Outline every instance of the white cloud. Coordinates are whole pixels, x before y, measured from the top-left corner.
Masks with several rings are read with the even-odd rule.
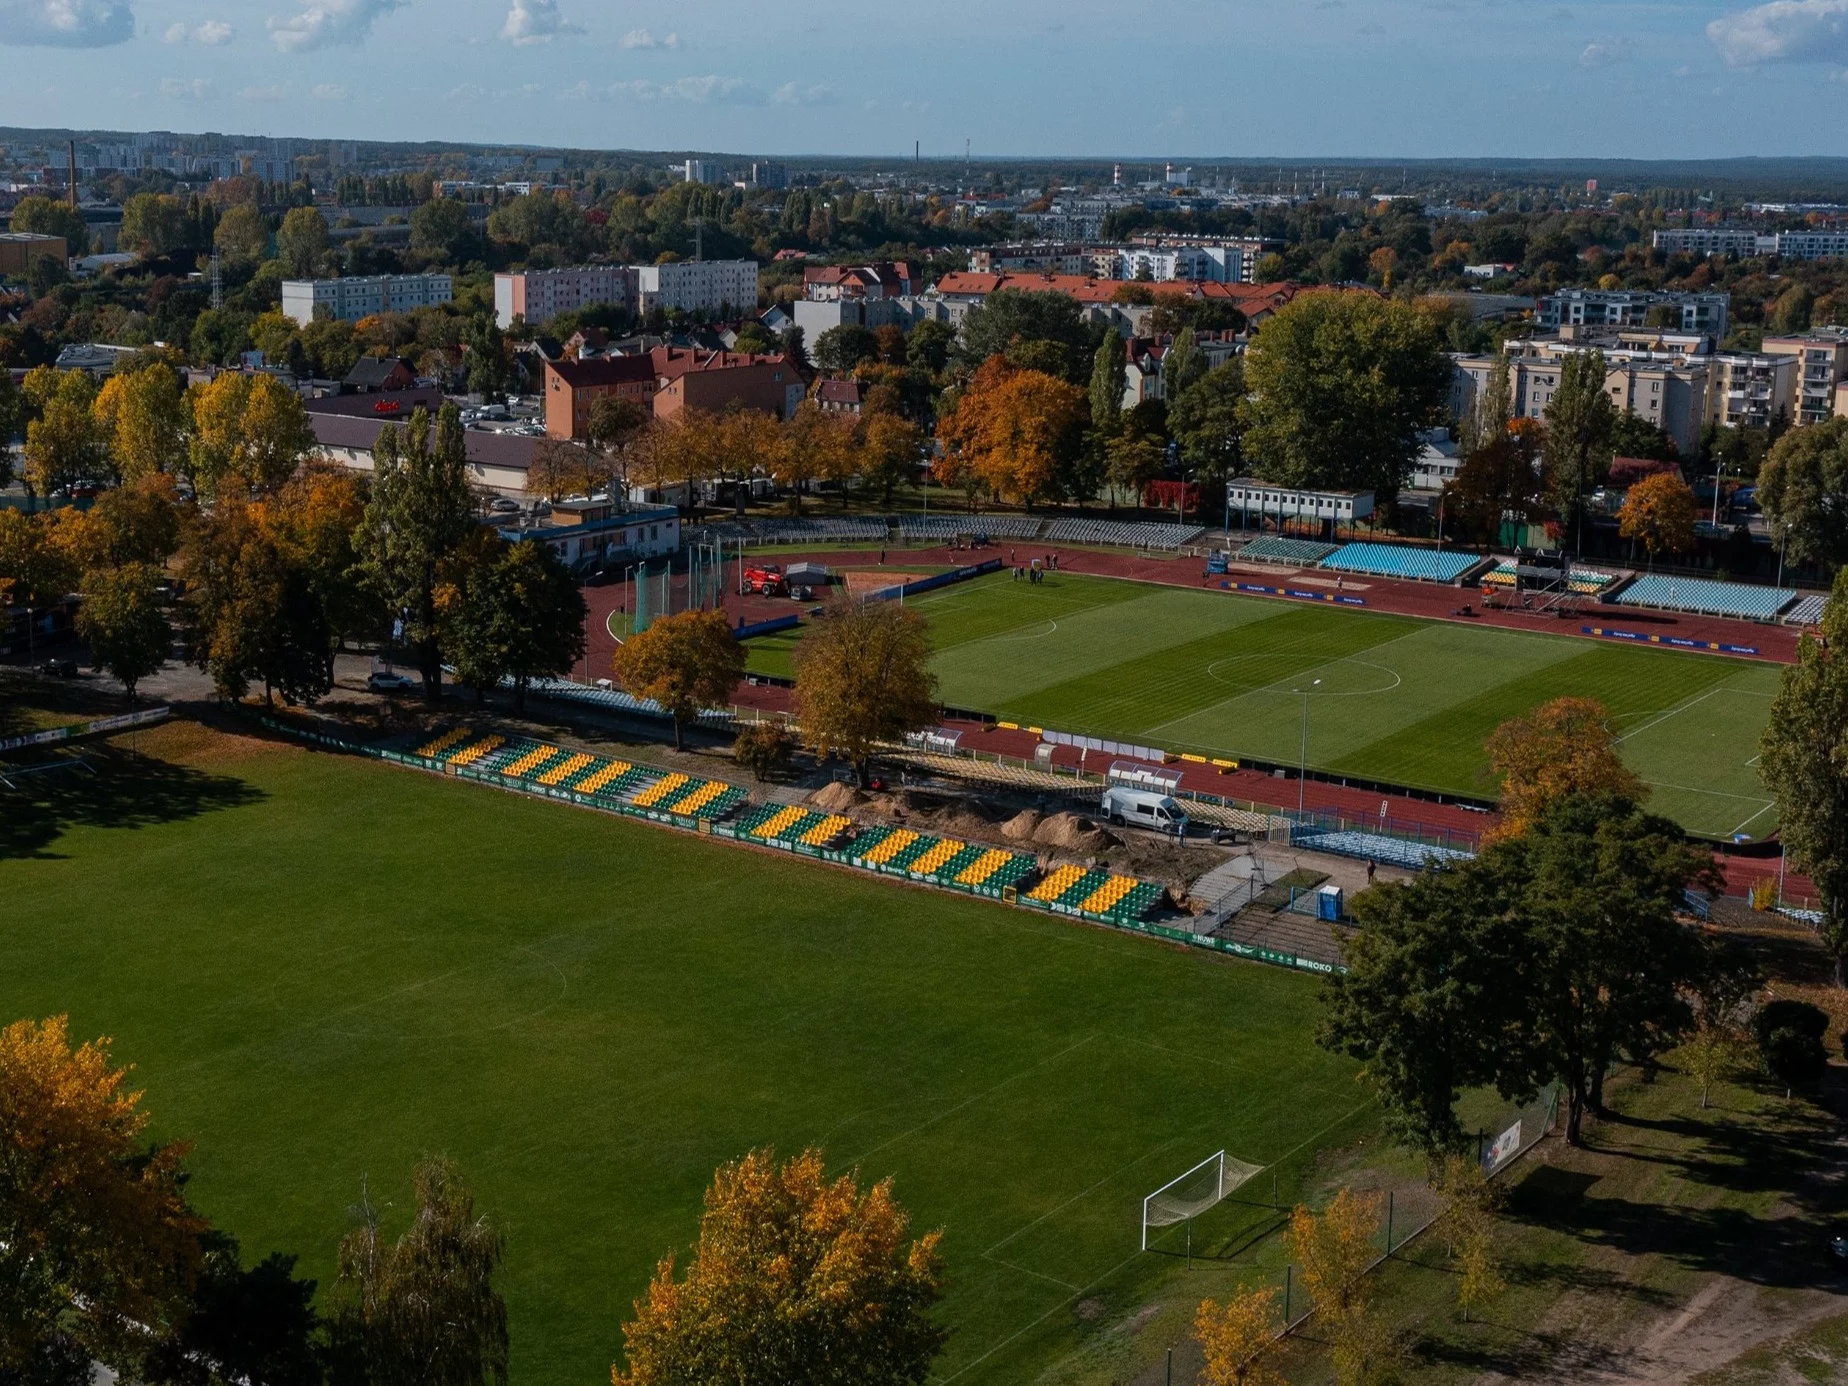
[[[1716,19],[1707,25],[1707,34],[1729,66],[1743,67],[1772,62],[1841,62],[1848,59],[1848,0],[1774,0],[1770,3]]]
[[[485,99],[488,95],[487,89],[477,84],[469,83],[452,88],[447,94],[450,100],[476,102]]]
[[[164,32],[165,43],[178,44],[189,41],[207,46],[219,46],[230,42],[237,32],[231,24],[218,20],[207,20],[190,29],[185,23],[175,23]]]
[[[582,81],[560,93],[560,99],[579,101],[603,97],[622,97],[642,102],[679,101],[704,105],[762,105],[765,98],[760,89],[741,79],[717,75],[682,77],[666,83],[637,79],[618,82],[607,88],[594,88]]]
[[[134,16],[128,0],[0,0],[0,44],[69,47],[102,47],[124,42],[134,35]]]
[[[677,33],[671,31],[657,40],[647,28],[640,28],[626,33],[619,41],[619,46],[624,49],[635,50],[639,49],[648,50],[657,49],[678,50],[681,46],[681,40]]]
[[[322,83],[313,87],[311,91],[312,97],[317,100],[328,101],[343,101],[347,99],[348,93],[346,88],[338,84],[328,83]]]
[[[1605,67],[1623,60],[1628,54],[1627,45],[1621,42],[1593,42],[1587,44],[1579,54],[1578,63],[1583,68],[1592,69]]]
[[[268,103],[285,101],[289,96],[289,88],[284,84],[270,84],[261,86],[254,85],[246,87],[237,92],[237,99],[248,102],[263,102]]]
[[[558,35],[579,34],[586,32],[582,27],[566,20],[557,8],[557,0],[513,0],[502,31],[502,37],[517,45],[529,45],[548,42]]]
[[[369,35],[372,25],[378,18],[409,5],[410,0],[315,0],[300,13],[290,17],[271,17],[266,23],[276,47],[283,52],[309,51],[327,46],[360,42]]]
[[[170,77],[162,79],[159,85],[160,94],[171,98],[194,99],[208,99],[215,95],[213,85],[209,80],[201,78],[187,79]]]
[[[790,82],[776,89],[771,98],[773,104],[789,106],[826,104],[831,98],[833,93],[829,87],[819,84],[801,88],[797,83]]]

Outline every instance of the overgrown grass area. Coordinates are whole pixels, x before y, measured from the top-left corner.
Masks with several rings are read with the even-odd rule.
[[[1056,573],[1038,585],[1015,581],[1005,573],[924,595],[912,604],[930,618],[942,701],[1033,725],[1208,754],[1294,764],[1303,750],[1304,701],[1308,704],[1307,760],[1317,769],[1441,792],[1488,796],[1493,792],[1482,742],[1499,722],[1569,693],[1600,699],[1620,727],[1626,758],[1652,786],[1651,807],[1701,834],[1766,836],[1776,823],[1756,775],[1757,742],[1779,680],[1776,667],[1717,656],[1591,643],[1580,639]],[[799,629],[752,642],[752,670],[787,676]]]
[[[951,1340],[938,1372],[948,1382],[1020,1382],[1090,1356],[1187,1269],[1181,1258],[1138,1252],[1141,1197],[1219,1148],[1276,1168],[1278,1197],[1294,1197],[1318,1150],[1373,1130],[1377,1112],[1350,1065],[1313,1047],[1313,979],[629,823],[563,806],[183,722],[87,749],[98,775],[44,777],[0,808],[0,1019],[69,1012],[76,1034],[112,1036],[165,1136],[192,1140],[190,1196],[253,1257],[292,1251],[323,1284],[362,1187],[402,1227],[412,1163],[427,1151],[453,1155],[506,1235],[515,1379],[559,1385],[601,1380],[621,1348],[620,1325],[662,1254],[689,1246],[712,1169],[758,1145],[823,1147],[832,1168],[892,1177],[919,1230],[944,1228]],[[1226,1209],[1214,1235],[1233,1241],[1270,1222],[1268,1205]]]

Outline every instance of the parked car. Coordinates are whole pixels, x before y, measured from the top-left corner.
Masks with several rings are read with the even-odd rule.
[[[65,659],[54,659],[43,662],[39,667],[39,672],[46,676],[70,679],[78,677],[78,665],[75,660]]]
[[[370,672],[367,681],[368,691],[388,694],[413,691],[418,687],[418,681],[410,675],[392,670]]]

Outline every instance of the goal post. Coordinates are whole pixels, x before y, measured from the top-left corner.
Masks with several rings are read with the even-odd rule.
[[[1141,1229],[1141,1250],[1148,1250],[1150,1230],[1190,1221],[1223,1200],[1262,1170],[1263,1166],[1236,1160],[1222,1149],[1146,1196],[1142,1202]]]

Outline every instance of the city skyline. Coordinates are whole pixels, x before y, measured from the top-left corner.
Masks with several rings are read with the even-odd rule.
[[[513,142],[565,147],[726,149],[782,154],[925,155],[1053,156],[1312,157],[1687,157],[1686,122],[1650,118],[1694,100],[1751,109],[1752,121],[1719,123],[1704,134],[1700,156],[1848,154],[1848,127],[1825,114],[1848,97],[1848,0],[1779,0],[1755,6],[1709,0],[1530,5],[1504,0],[1313,0],[1285,8],[1241,0],[1180,5],[1159,30],[1110,6],[1022,0],[1002,13],[961,0],[940,0],[901,26],[832,0],[800,0],[767,26],[762,9],[722,0],[657,9],[628,0],[111,0],[0,0],[0,37],[23,76],[0,90],[0,123],[35,127],[216,129],[315,138]]]

